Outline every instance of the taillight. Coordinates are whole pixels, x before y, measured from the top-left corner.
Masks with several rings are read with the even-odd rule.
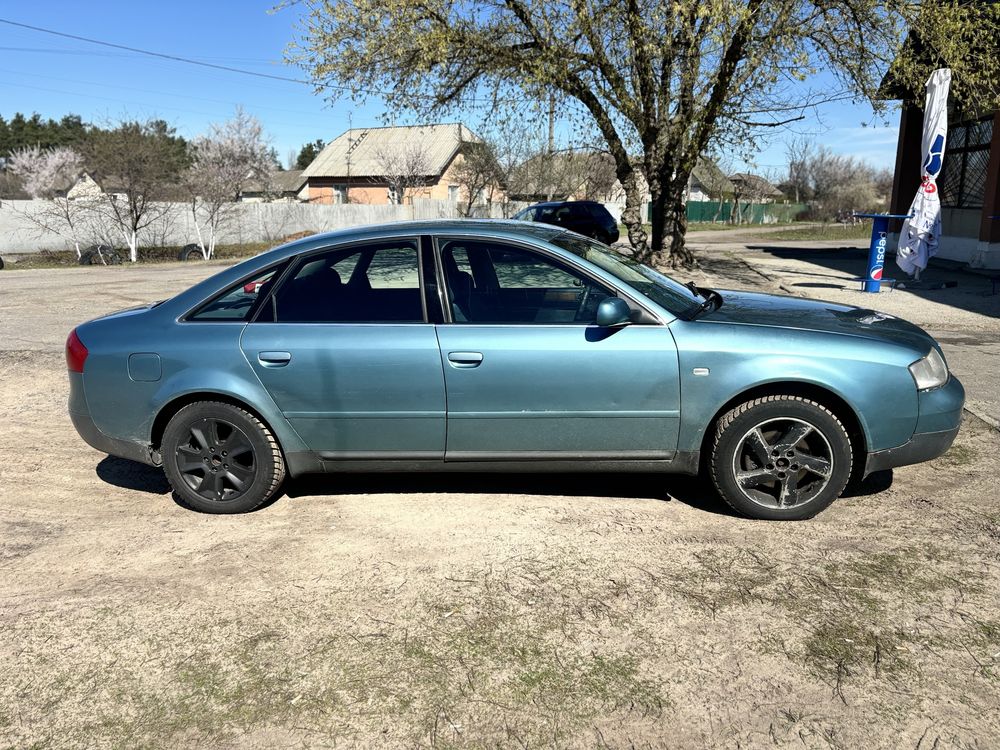
[[[83,373],[84,368],[84,364],[88,355],[88,351],[77,335],[75,328],[70,334],[66,343],[66,357],[67,365],[70,371],[79,373]]]

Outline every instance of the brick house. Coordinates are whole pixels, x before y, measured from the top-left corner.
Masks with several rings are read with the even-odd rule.
[[[482,142],[479,138],[461,123],[349,129],[329,143],[302,173],[308,202],[321,204],[352,203],[375,204],[408,203],[421,198],[458,201],[466,199],[459,175],[465,144]]]

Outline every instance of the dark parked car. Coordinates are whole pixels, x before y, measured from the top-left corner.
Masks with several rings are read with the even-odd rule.
[[[524,209],[515,215],[514,219],[551,224],[590,237],[606,244],[611,244],[619,240],[619,232],[617,222],[602,204],[592,201],[568,201],[539,203]]]

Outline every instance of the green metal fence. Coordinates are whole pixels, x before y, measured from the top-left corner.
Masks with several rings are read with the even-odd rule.
[[[737,223],[733,221],[734,205],[733,201],[688,201],[687,206],[687,217],[689,222],[702,222],[756,224],[763,224],[793,221],[797,214],[808,208],[805,204],[740,204]],[[647,220],[651,221],[651,206],[647,204]]]

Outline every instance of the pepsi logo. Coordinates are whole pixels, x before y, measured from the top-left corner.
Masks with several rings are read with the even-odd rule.
[[[870,276],[872,280],[880,281],[882,279],[883,271],[883,266],[877,266],[871,270]]]

